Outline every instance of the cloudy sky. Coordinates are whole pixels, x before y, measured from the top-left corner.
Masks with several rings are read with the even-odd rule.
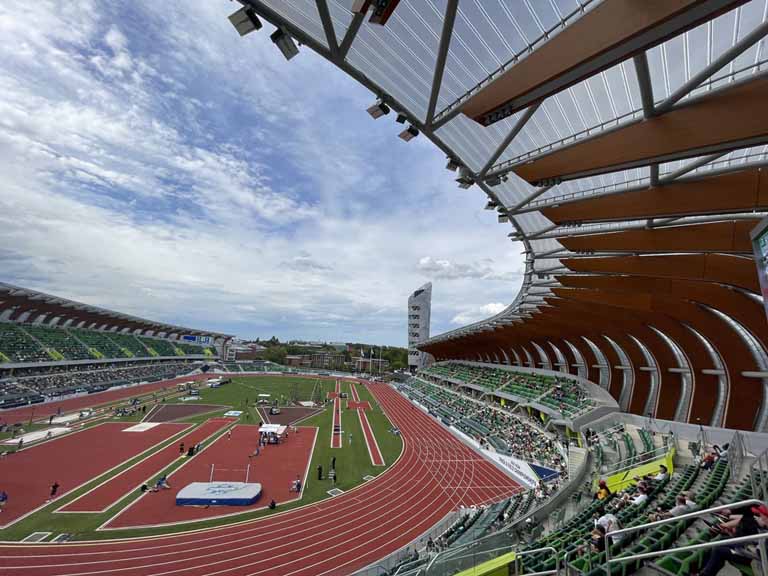
[[[433,335],[496,313],[512,300],[521,282],[521,247],[505,238],[510,228],[496,223],[479,190],[458,190],[440,152],[422,137],[405,144],[395,136],[401,127],[390,116],[374,121],[365,112],[373,96],[306,48],[288,63],[268,39],[271,27],[240,39],[226,18],[238,6],[225,0],[104,2],[80,0],[54,2],[2,0],[0,12],[0,280],[158,320],[236,334],[240,336],[348,340],[404,345],[406,338],[406,300],[409,293],[428,280],[433,282]]]

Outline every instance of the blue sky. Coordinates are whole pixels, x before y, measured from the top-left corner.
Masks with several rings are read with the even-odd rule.
[[[226,19],[237,5],[224,0],[175,4],[147,1],[116,3],[83,1],[29,3],[5,0],[0,6],[0,103],[0,280],[154,319],[250,337],[300,338],[406,344],[406,296],[425,281],[433,281],[433,335],[498,312],[518,292],[523,264],[519,246],[506,239],[510,227],[498,225],[479,190],[458,190],[440,152],[422,137],[405,144],[395,136],[401,128],[391,116],[374,121],[365,111],[375,97],[307,49],[287,63],[269,40],[270,27],[241,39]]]

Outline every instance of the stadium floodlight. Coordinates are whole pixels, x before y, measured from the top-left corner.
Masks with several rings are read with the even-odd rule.
[[[499,177],[498,175],[487,178],[485,182],[488,186],[493,187],[495,187],[501,184],[502,180],[500,176]]]
[[[412,125],[410,125],[397,136],[407,142],[419,135],[419,130]]]
[[[407,120],[408,119],[406,115],[402,113],[398,113],[396,120],[397,123],[404,124]]]
[[[262,28],[262,23],[251,7],[244,7],[229,16],[229,20],[241,37]]]
[[[507,223],[509,222],[509,218],[508,214],[504,213],[498,215],[498,222],[501,223]]]
[[[474,180],[471,173],[467,168],[462,166],[459,171],[459,177],[455,180],[459,185],[459,187],[463,189],[467,189],[474,184]]]
[[[381,117],[389,113],[390,109],[388,105],[380,98],[376,103],[368,108],[367,111],[374,119]]]
[[[280,50],[286,60],[290,60],[299,53],[299,50],[291,36],[279,27],[270,36],[272,41]]]
[[[453,172],[456,172],[460,166],[460,164],[454,159],[450,157],[448,157],[448,161],[446,165],[446,169]]]
[[[494,210],[499,207],[499,204],[494,200],[489,200],[485,207],[485,210]]]

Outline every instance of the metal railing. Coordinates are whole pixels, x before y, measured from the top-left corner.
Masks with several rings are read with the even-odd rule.
[[[673,548],[668,548],[656,551],[611,558],[611,538],[637,531],[697,518],[716,512],[729,509],[736,509],[748,506],[756,506],[765,505],[764,500],[750,499],[728,504],[725,504],[667,519],[647,523],[606,533],[606,544],[605,548],[606,556],[604,565],[605,573],[611,576],[611,564],[651,558],[677,552],[692,551],[752,542],[758,542],[760,548],[761,570],[763,576],[768,576],[768,567],[765,540],[768,536],[768,532],[753,535]]]
[[[440,556],[439,554],[432,558],[425,571],[423,572],[424,576],[449,576],[469,567],[476,566],[493,558],[500,556],[505,553],[514,552],[515,544],[505,545],[505,546],[484,551],[484,555],[490,555],[479,560],[474,554],[469,554],[462,556],[452,557],[446,561],[453,563],[449,566],[437,566],[436,562]],[[514,560],[511,563],[514,569],[511,573],[519,574],[519,561],[522,557],[542,552],[548,551],[552,553],[555,559],[555,570],[550,570],[530,573],[526,573],[526,576],[542,576],[559,574],[560,570],[560,560],[557,551],[554,547],[549,546],[535,549],[516,552]],[[471,559],[469,565],[461,560]]]
[[[753,497],[763,500],[768,500],[768,450],[766,450],[756,457],[750,468],[750,477]]]

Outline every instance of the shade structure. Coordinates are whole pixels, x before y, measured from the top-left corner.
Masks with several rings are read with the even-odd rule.
[[[418,347],[438,359],[467,359],[538,367],[551,366],[587,377],[610,391],[624,409],[638,414],[745,429],[768,430],[768,332],[748,232],[768,211],[768,151],[767,0],[681,0],[637,3],[620,0],[556,0],[540,2],[401,0],[382,27],[351,11],[352,0],[241,0],[265,20],[276,25],[372,91],[372,98],[403,114],[451,160],[464,186],[486,196],[526,255],[524,284],[504,311],[486,320],[428,339]]]

